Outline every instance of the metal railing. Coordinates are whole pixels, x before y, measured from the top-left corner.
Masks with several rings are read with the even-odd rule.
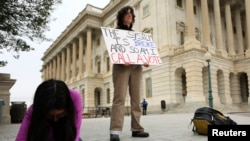
[[[96,118],[100,116],[103,117],[101,116],[109,117],[111,113],[111,107],[84,107],[84,111],[83,115],[89,117],[94,117]]]
[[[112,108],[111,107],[103,106],[105,107],[100,106],[102,107],[84,107],[83,114],[84,117],[92,118],[103,117],[103,116],[106,117],[110,117],[112,110]],[[130,106],[126,106],[124,110],[125,114],[126,115],[130,115]]]

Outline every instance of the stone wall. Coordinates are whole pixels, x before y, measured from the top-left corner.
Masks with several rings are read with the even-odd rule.
[[[9,105],[10,101],[10,90],[15,83],[16,81],[15,79],[11,79],[10,76],[10,74],[2,73],[0,73],[0,99],[3,99],[4,103],[4,105],[0,107],[1,109],[2,107],[2,113],[0,115],[2,115],[2,117],[0,117],[2,119],[0,124],[9,124],[10,122],[10,103]]]

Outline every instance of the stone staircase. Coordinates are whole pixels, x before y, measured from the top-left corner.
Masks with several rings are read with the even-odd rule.
[[[250,112],[250,105],[246,104],[232,104],[228,105],[220,104],[215,104],[217,105],[213,105],[213,108],[217,110],[222,112],[223,113],[231,113],[244,112],[242,113],[246,112]],[[192,104],[177,104],[174,106],[170,108],[169,107],[167,111],[164,112],[175,113],[188,113],[192,112],[191,113],[195,112],[195,110],[201,107],[209,107],[208,105],[204,105],[204,103],[194,103]]]

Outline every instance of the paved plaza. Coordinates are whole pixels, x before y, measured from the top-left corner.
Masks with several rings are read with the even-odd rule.
[[[150,137],[146,138],[132,138],[130,128],[130,116],[125,116],[124,128],[120,138],[121,141],[207,141],[207,136],[204,136],[193,134],[192,129],[192,125],[190,125],[191,120],[193,116],[193,113],[166,113],[162,114],[150,114],[142,117],[141,122],[145,129],[145,131],[150,133]],[[81,136],[84,141],[109,141],[109,129],[110,117],[102,117],[100,118],[87,118],[83,119],[81,130]],[[4,124],[0,126],[0,141],[14,141],[19,128],[21,124]],[[223,113],[231,118],[239,124],[245,124],[250,125],[249,116],[250,118],[250,113]]]

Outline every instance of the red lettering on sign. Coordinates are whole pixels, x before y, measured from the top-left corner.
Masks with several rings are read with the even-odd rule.
[[[133,62],[130,58],[129,54],[117,53],[112,53],[111,56],[112,62],[116,63],[117,64],[125,64],[123,63],[135,64],[135,62]]]

